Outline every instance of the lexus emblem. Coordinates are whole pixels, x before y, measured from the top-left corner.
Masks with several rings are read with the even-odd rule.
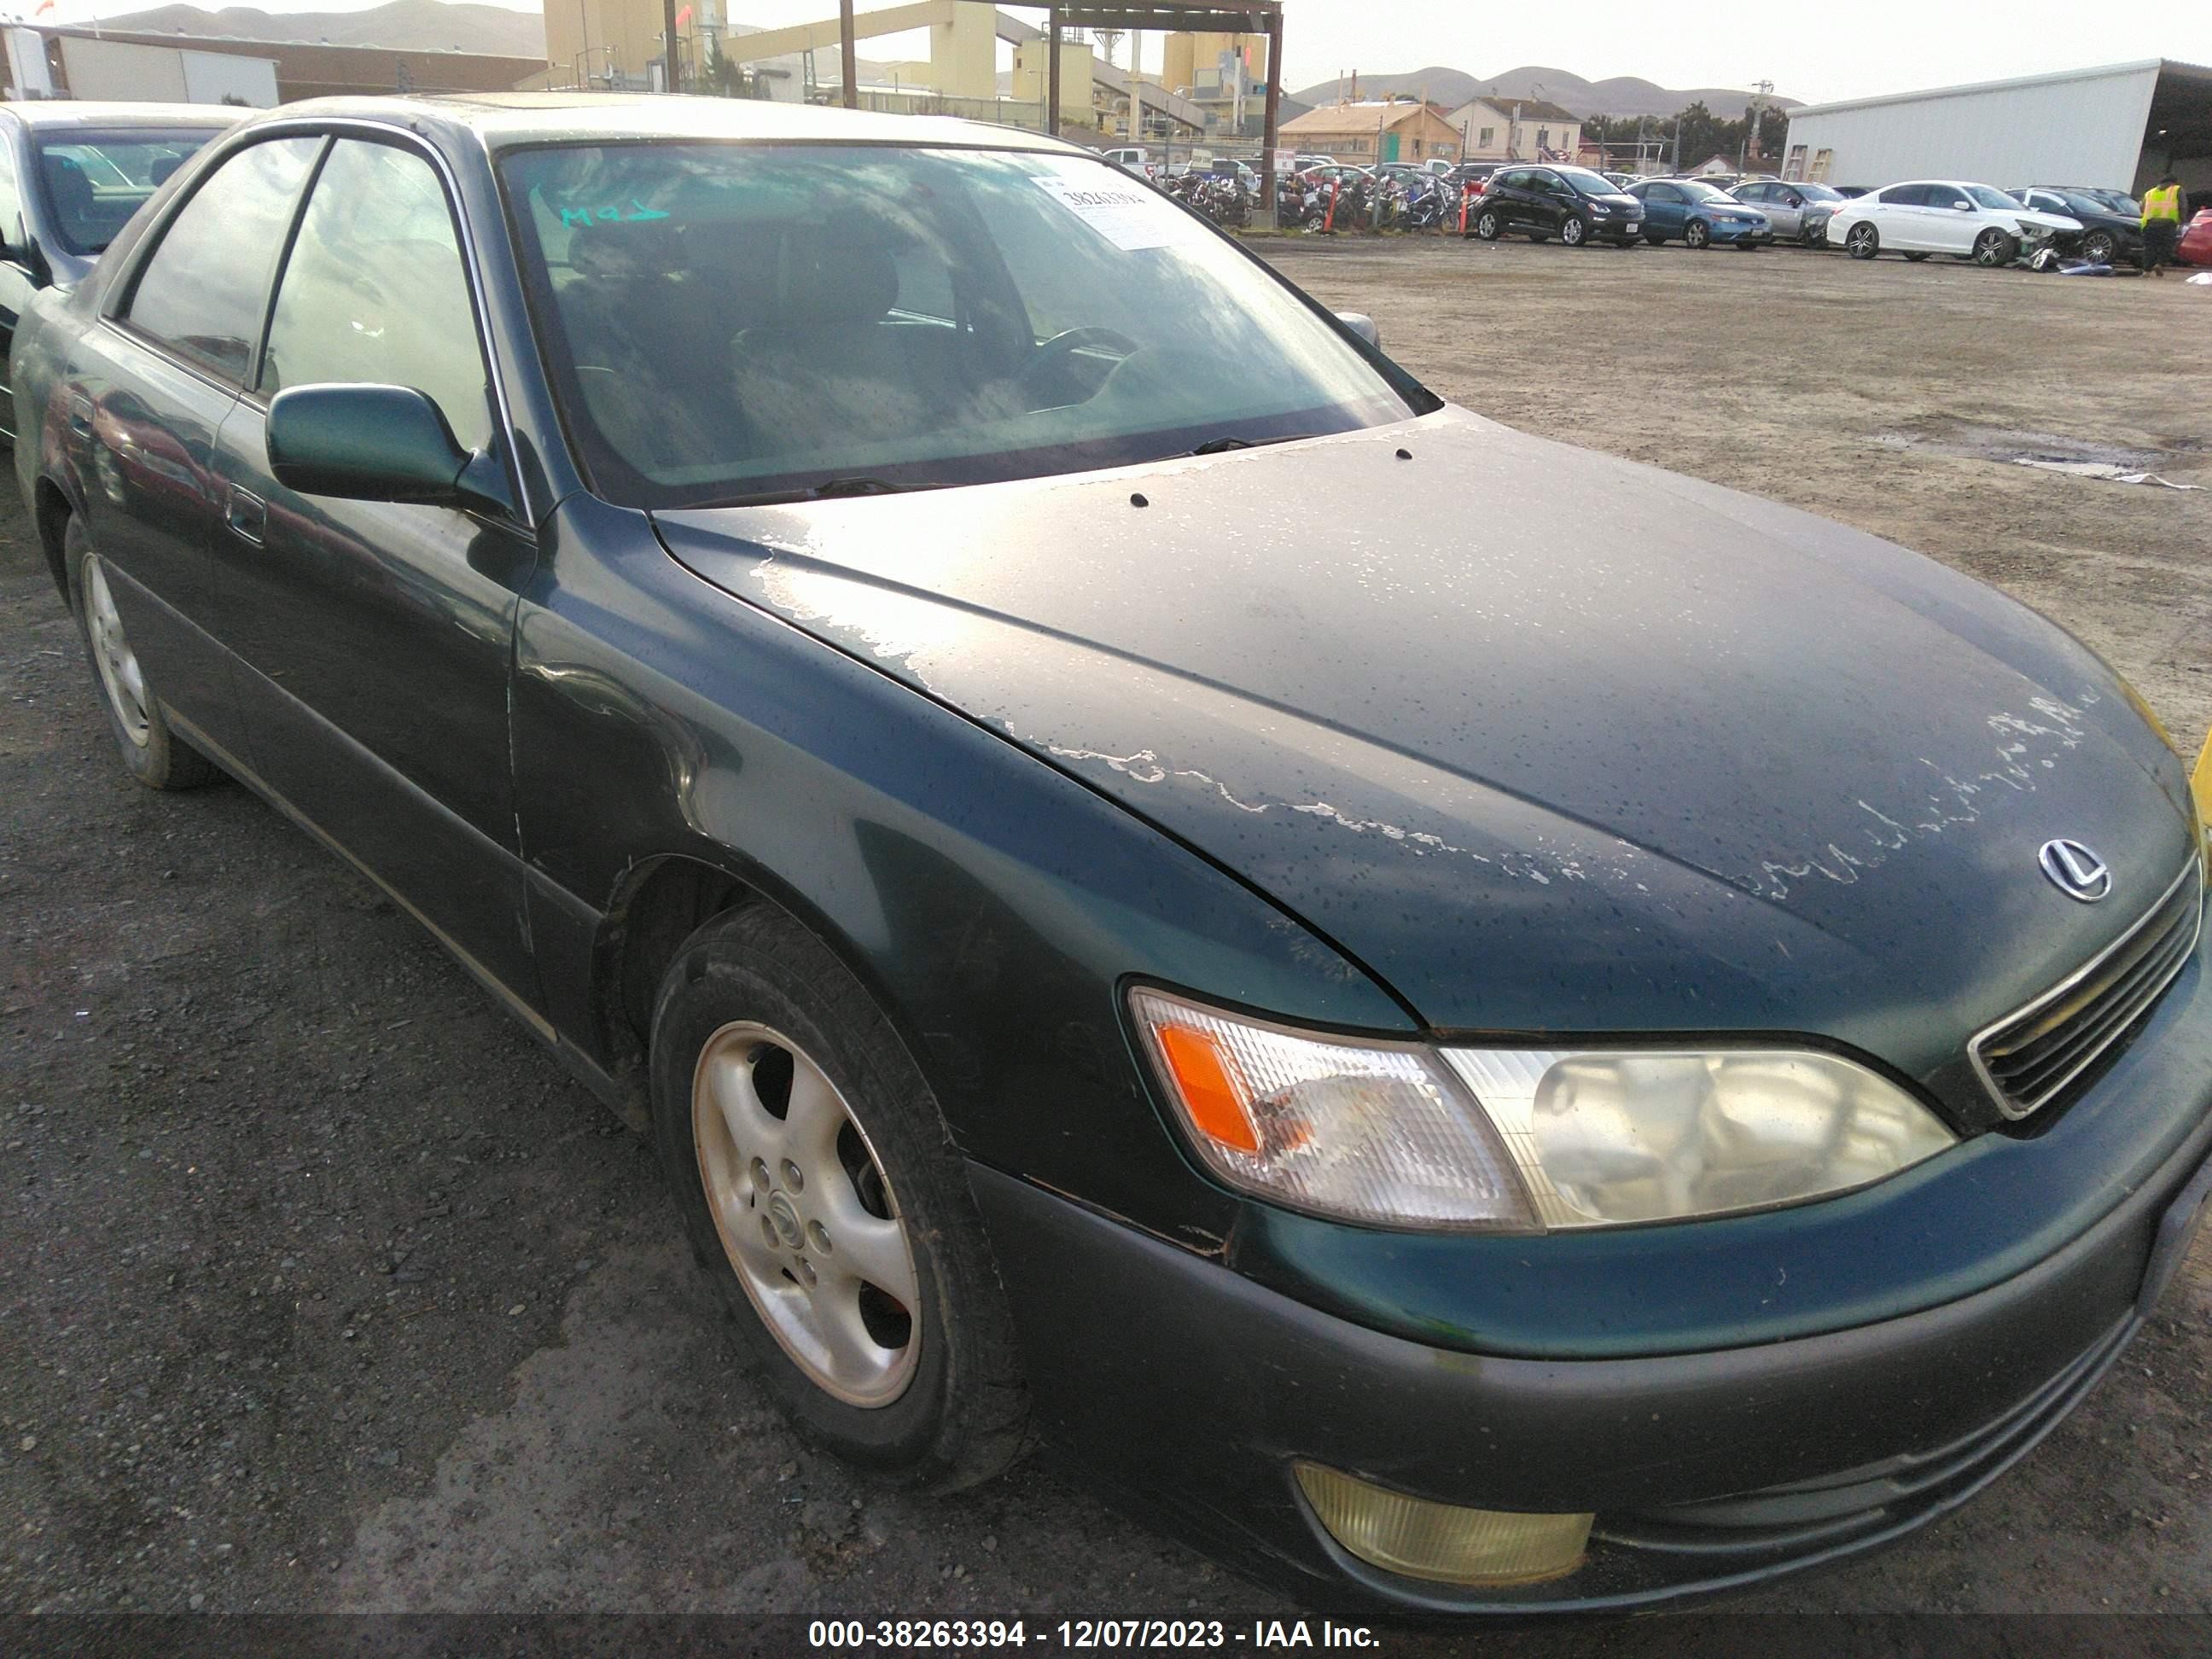
[[[2096,902],[2107,896],[2112,889],[2111,871],[2088,847],[2073,840],[2056,839],[2046,842],[2039,850],[2039,863],[2051,882],[2069,897],[2082,902]]]

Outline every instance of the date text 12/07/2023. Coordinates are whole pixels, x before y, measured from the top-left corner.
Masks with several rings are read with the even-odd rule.
[[[1085,1619],[1040,1622],[1025,1620],[940,1619],[937,1620],[816,1620],[808,1626],[808,1645],[814,1650],[848,1650],[1057,1648],[1069,1650],[1291,1649],[1307,1648],[1375,1650],[1382,1644],[1366,1626],[1301,1619],[1263,1620],[1236,1624],[1218,1620]]]

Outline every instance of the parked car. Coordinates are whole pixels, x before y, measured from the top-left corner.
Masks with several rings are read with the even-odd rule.
[[[1621,247],[1632,245],[1644,226],[1644,207],[1633,197],[1616,191],[1602,175],[1577,167],[1553,165],[1540,167],[1510,166],[1491,176],[1468,220],[1468,236],[1490,241],[1509,233],[1525,234],[1537,243],[1556,237],[1570,247],[1602,240]]]
[[[1854,258],[1868,259],[1891,250],[1917,262],[1942,252],[1988,267],[2006,266],[2059,235],[2080,233],[2082,224],[2072,216],[2037,212],[1991,186],[1971,182],[1945,180],[1902,182],[1844,203],[1830,219],[1829,240],[1841,242]]]
[[[2062,234],[2056,239],[2059,248],[2096,264],[2141,264],[2143,250],[2141,204],[2124,192],[2075,186],[2027,186],[2008,192],[2026,207],[2046,215],[2075,219],[2082,228],[2078,234]]]
[[[2198,210],[2184,228],[2178,245],[2177,258],[2180,263],[2196,265],[2212,265],[2212,208]]]
[[[1736,200],[1748,205],[1767,219],[1777,239],[1795,240],[1809,246],[1825,243],[1831,215],[1845,198],[1822,185],[1794,181],[1759,180],[1740,185],[1728,193]]]
[[[1136,176],[1149,180],[1157,177],[1158,167],[1146,150],[1140,147],[1120,147],[1100,152],[1105,159]]]
[[[197,148],[245,113],[234,106],[34,100],[0,104],[0,366],[6,362],[16,323],[34,293],[47,287],[67,292],[81,283],[123,225]],[[0,441],[13,442],[16,419],[4,369],[0,368]]]
[[[1753,249],[1770,245],[1775,238],[1771,223],[1762,213],[1741,203],[1723,190],[1698,179],[1680,178],[1668,179],[1646,179],[1626,192],[1642,205],[1644,215],[1642,234],[1654,246],[1677,238],[1696,250],[1717,244]]]
[[[1839,1560],[1948,1511],[2038,1443],[2139,1330],[2186,1254],[2212,1178],[2212,993],[2191,781],[2138,698],[2074,637],[1966,576],[1807,513],[1514,431],[1447,404],[1256,258],[1087,152],[1006,128],[738,100],[504,96],[299,102],[252,118],[188,161],[69,299],[38,294],[17,337],[18,477],[130,775],[159,788],[232,775],[345,854],[651,1143],[749,1365],[814,1442],[913,1486],[963,1486],[1007,1464],[1035,1422],[1174,1528],[1297,1597],[1396,1618],[1625,1611]],[[106,416],[168,435],[196,484],[155,507],[100,488]]]

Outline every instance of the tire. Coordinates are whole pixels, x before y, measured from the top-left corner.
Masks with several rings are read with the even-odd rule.
[[[1875,258],[1880,250],[1879,233],[1873,224],[1863,221],[1852,225],[1845,238],[1845,248],[1850,256],[1855,259],[1869,260]]]
[[[1692,220],[1686,224],[1684,233],[1684,241],[1689,248],[1703,251],[1709,246],[1711,240],[1710,228],[1703,221]]]
[[[1561,224],[1560,239],[1564,246],[1572,248],[1583,246],[1588,238],[1589,227],[1587,222],[1578,216],[1570,216]]]
[[[1801,227],[1797,240],[1801,246],[1809,248],[1815,248],[1825,245],[1826,239],[1824,231],[1818,231],[1809,224]]]
[[[696,1255],[731,1309],[747,1361],[804,1436],[846,1459],[923,1489],[949,1492],[981,1483],[1012,1464],[1024,1447],[1029,1408],[1008,1311],[967,1182],[932,1091],[881,1009],[838,958],[807,930],[775,907],[757,903],[708,923],[683,945],[661,984],[653,1019],[650,1073],[655,1146]]]
[[[1477,213],[1468,234],[1478,239],[1493,242],[1498,240],[1503,230],[1502,220],[1495,210],[1486,208]]]
[[[1974,242],[1971,257],[1974,264],[1984,268],[2000,268],[2010,265],[2017,258],[2021,250],[2018,240],[2008,233],[1993,227],[1981,233]]]
[[[1527,238],[1532,244],[1541,245],[1548,240],[1548,233],[1538,231],[1527,232]]]
[[[1644,242],[1649,246],[1655,247],[1663,246],[1667,239],[1662,234],[1646,232],[1644,236]]]
[[[1902,255],[1907,261],[1914,263],[1924,262],[1932,257],[1930,252],[1923,251],[1908,251]]]
[[[158,693],[131,649],[106,574],[105,563],[94,550],[80,515],[72,513],[64,527],[64,557],[69,598],[100,694],[101,703],[125,769],[137,783],[155,790],[180,790],[204,786],[222,780],[221,770],[174,733],[161,707]]]
[[[2100,229],[2092,231],[2082,239],[2079,250],[2081,257],[2093,264],[2115,264],[2118,252],[2117,243],[2111,232]]]
[[[1745,240],[1737,243],[1741,251],[1749,252],[1755,252],[1760,250],[1762,245],[1755,241]]]

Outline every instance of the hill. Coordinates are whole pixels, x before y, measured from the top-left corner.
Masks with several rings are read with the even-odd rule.
[[[352,46],[374,46],[408,50],[448,50],[542,59],[545,47],[542,15],[488,4],[446,3],[442,0],[392,0],[387,3],[357,12],[274,14],[249,7],[228,7],[213,12],[187,4],[172,4],[129,15],[102,17],[101,27],[108,30]]]
[[[1713,88],[1669,89],[1638,77],[1614,77],[1594,82],[1565,70],[1544,66],[1522,66],[1492,76],[1476,76],[1458,70],[1433,66],[1403,74],[1358,76],[1358,92],[1362,97],[1408,94],[1426,96],[1449,109],[1480,95],[1540,97],[1582,116],[1595,114],[1669,116],[1701,100],[1717,118],[1733,120],[1742,117],[1749,94],[1743,88]],[[1333,103],[1350,91],[1350,81],[1329,80],[1297,91],[1292,96],[1316,106]],[[1778,97],[1773,101],[1784,108],[1796,106],[1802,100]]]

